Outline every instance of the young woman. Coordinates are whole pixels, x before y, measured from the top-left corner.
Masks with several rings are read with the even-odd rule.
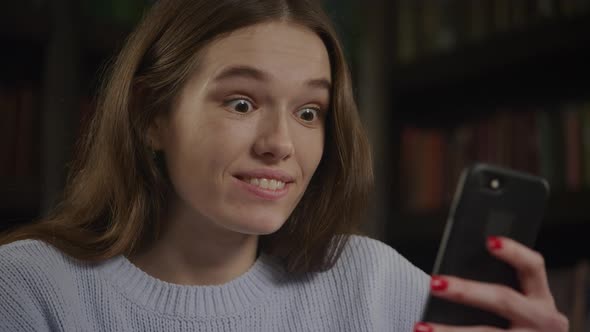
[[[497,331],[486,327],[448,327],[418,322],[429,289],[438,296],[494,311],[512,321],[511,331],[567,332],[567,320],[555,309],[540,255],[508,239],[491,239],[490,252],[518,269],[523,289],[522,294],[500,286],[447,277],[430,278],[384,244],[353,234],[364,208],[372,180],[370,151],[357,114],[343,51],[328,20],[314,0],[235,1],[165,0],[155,4],[121,51],[104,85],[97,111],[81,149],[62,201],[48,218],[3,235],[0,251],[0,330],[15,331],[312,331]]]

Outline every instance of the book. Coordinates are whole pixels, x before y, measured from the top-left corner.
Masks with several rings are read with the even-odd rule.
[[[447,195],[446,202],[451,203],[453,196],[455,187],[457,184],[463,168],[470,164],[473,159],[473,156],[469,154],[475,149],[471,148],[474,144],[474,136],[473,129],[469,124],[464,124],[453,130],[449,135],[448,151],[449,157],[448,155],[449,166],[447,171],[448,177],[448,186],[446,190]]]
[[[570,319],[572,308],[572,303],[574,272],[574,268],[570,266],[564,267],[550,269],[547,271],[549,286],[552,294],[554,298],[555,304],[558,310]]]
[[[529,18],[530,10],[528,0],[512,0],[510,3],[511,8],[510,9],[510,15],[511,27],[512,29],[519,28],[521,29],[526,27],[529,23]]]
[[[33,88],[29,85],[20,88],[17,94],[18,104],[17,109],[15,146],[15,171],[14,175],[18,177],[35,177],[37,172],[35,168],[35,138],[38,138],[38,131],[35,127],[35,119],[39,111],[35,108]]]
[[[561,109],[557,106],[551,106],[547,108],[549,115],[549,121],[551,128],[552,136],[550,141],[553,160],[553,173],[550,178],[551,178],[550,186],[553,190],[562,191],[567,189],[565,177],[566,171],[566,166],[565,139],[563,121],[563,116],[561,113]]]
[[[0,148],[2,152],[0,155],[0,177],[13,177],[16,172],[15,166],[17,127],[18,105],[18,100],[14,88],[6,88],[0,88]]]
[[[581,165],[581,131],[579,119],[579,114],[577,105],[571,104],[567,104],[561,111],[564,136],[565,161],[566,165],[565,169],[566,185],[566,189],[570,191],[580,191],[582,182]]]
[[[496,153],[495,159],[499,165],[503,165],[506,166],[510,165],[512,153],[513,145],[512,143],[514,134],[511,129],[512,127],[512,114],[507,110],[501,109],[497,116],[495,118],[495,126],[494,133],[495,137],[493,140],[497,148]]]
[[[573,332],[585,332],[590,330],[590,325],[587,325],[588,313],[588,307],[590,304],[588,296],[588,292],[590,291],[590,263],[584,260],[580,262],[575,266],[573,274],[573,282],[572,303],[569,315],[570,325],[570,330]]]
[[[491,130],[492,130],[490,121],[487,119],[482,119],[475,125],[476,145],[477,146],[475,160],[479,161],[484,162],[492,163],[491,156],[492,154],[493,144],[491,141]]]
[[[570,17],[575,15],[576,14],[577,0],[560,0],[558,1],[559,5],[560,13],[565,16],[566,16]]]
[[[400,165],[400,189],[402,200],[402,204],[406,209],[411,210],[417,206],[416,200],[417,194],[417,185],[419,181],[416,171],[418,164],[418,151],[417,153],[419,134],[419,130],[412,127],[403,127],[401,134],[401,148],[400,154],[401,158]]]
[[[411,0],[399,0],[397,10],[397,58],[400,63],[410,63],[416,58],[418,53],[417,48],[417,10],[415,1]]]
[[[590,187],[590,102],[586,102],[585,104],[581,106],[580,111],[581,140],[582,150],[582,170],[583,178],[582,182],[585,187]]]
[[[491,23],[490,8],[490,1],[486,0],[472,0],[468,2],[469,8],[469,16],[470,20],[469,33],[470,40],[474,42],[478,42],[483,40],[489,35],[490,31]]]
[[[444,52],[452,50],[456,48],[460,38],[459,32],[461,19],[459,16],[461,12],[457,0],[442,0],[438,2],[440,7],[440,15],[438,31],[435,40],[435,49]]]
[[[503,32],[507,31],[511,28],[510,11],[510,6],[511,0],[497,0],[493,1],[493,5],[494,3],[493,10],[493,14],[494,30],[498,32]]]
[[[433,211],[443,208],[444,196],[443,188],[447,164],[445,160],[446,150],[446,142],[443,132],[434,129],[430,129],[425,132],[424,143],[424,149],[422,154],[423,158],[423,167],[424,173],[420,176],[425,180],[421,181],[425,188],[421,191],[424,196],[420,198],[422,210]]]
[[[419,42],[420,55],[428,55],[439,51],[437,43],[438,33],[439,33],[442,19],[441,6],[439,1],[421,1],[417,2],[418,10],[418,16],[420,19]]]
[[[535,12],[535,16],[542,19],[551,18],[555,15],[556,10],[555,7],[556,3],[552,0],[536,0]]]
[[[523,113],[523,135],[524,133],[523,142],[523,154],[527,156],[523,163],[523,168],[526,172],[537,175],[540,173],[540,152],[538,142],[538,128],[536,123],[537,119],[536,114],[535,116],[536,111],[528,110]]]
[[[548,112],[544,111],[537,112],[537,120],[536,122],[538,134],[538,144],[540,151],[540,175],[545,178],[551,183],[553,183],[553,177],[554,173],[553,164],[554,160],[553,153],[553,147],[552,143],[553,137],[551,122]]]
[[[589,319],[589,311],[590,271],[590,262],[583,260],[571,266],[549,269],[547,272],[550,289],[554,299],[557,309],[567,317],[570,323],[570,332],[586,332],[590,329],[590,325],[587,324]]]

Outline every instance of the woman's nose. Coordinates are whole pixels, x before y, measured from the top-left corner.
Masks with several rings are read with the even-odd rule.
[[[288,113],[276,110],[278,111],[270,111],[262,120],[258,128],[258,135],[253,148],[256,155],[267,161],[271,161],[273,162],[287,159],[294,153],[294,146],[290,131],[289,132]]]

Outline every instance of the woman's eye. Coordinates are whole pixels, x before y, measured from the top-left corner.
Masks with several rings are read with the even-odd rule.
[[[251,102],[246,99],[240,98],[238,99],[234,99],[229,101],[225,103],[226,106],[239,113],[247,113],[252,110],[254,108]]]
[[[319,114],[319,110],[314,108],[305,108],[300,110],[296,113],[299,118],[306,122],[312,122],[317,118]]]

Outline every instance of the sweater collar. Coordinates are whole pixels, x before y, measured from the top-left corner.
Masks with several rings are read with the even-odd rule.
[[[150,276],[123,256],[118,256],[103,263],[100,268],[104,277],[110,280],[120,293],[133,302],[149,310],[172,316],[191,318],[208,318],[228,316],[245,311],[268,299],[284,279],[285,275],[278,262],[270,256],[261,254],[250,269],[239,277],[222,285],[206,286],[189,286],[169,283]]]

